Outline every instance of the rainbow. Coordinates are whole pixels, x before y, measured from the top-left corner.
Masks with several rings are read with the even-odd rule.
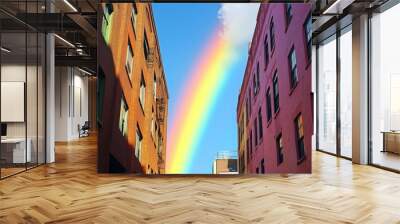
[[[213,128],[206,126],[220,93],[227,81],[229,71],[234,64],[235,54],[232,46],[223,34],[222,26],[218,26],[207,43],[195,65],[189,75],[184,88],[180,93],[179,98],[179,106],[172,119],[171,127],[168,133],[166,164],[166,174],[183,174],[189,172],[196,150],[199,150],[199,143],[206,128]]]

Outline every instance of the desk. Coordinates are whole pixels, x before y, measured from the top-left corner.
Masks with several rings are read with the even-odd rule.
[[[8,163],[18,164],[22,163],[31,162],[31,145],[32,143],[30,138],[28,138],[25,142],[25,138],[7,138],[5,139],[1,139],[1,157]],[[25,150],[25,146],[26,142],[28,143],[26,149],[26,153]]]
[[[383,134],[383,152],[390,152],[398,154],[400,154],[400,132],[398,131],[394,132],[391,131],[387,132],[382,132]]]

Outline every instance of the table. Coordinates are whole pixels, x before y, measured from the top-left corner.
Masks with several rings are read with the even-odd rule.
[[[7,138],[5,139],[1,139],[1,156],[3,160],[7,163],[19,164],[29,162],[31,162],[31,148],[32,142],[30,138],[24,139],[26,138]],[[25,152],[25,147],[26,143],[28,143],[26,148]]]

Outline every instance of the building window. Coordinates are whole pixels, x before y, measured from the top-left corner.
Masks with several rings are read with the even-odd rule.
[[[271,20],[270,25],[270,40],[271,50],[274,49],[275,45],[275,35],[274,24],[273,20]]]
[[[137,18],[138,13],[136,5],[136,3],[132,3],[131,14],[131,20],[134,32],[136,32]]]
[[[269,122],[272,118],[271,102],[271,100],[270,89],[267,90],[266,99],[266,105],[267,109],[266,107],[267,113],[267,122]]]
[[[119,129],[123,136],[127,136],[128,128],[128,106],[124,97],[123,95],[121,98],[120,108],[119,125]]]
[[[244,165],[245,163],[244,152],[241,152],[240,155],[240,161],[239,159],[240,163],[239,161],[240,167],[240,172],[241,174],[244,173],[245,166]]]
[[[291,20],[293,15],[292,10],[292,4],[288,3],[285,4],[286,10],[286,16],[287,26],[288,26]]]
[[[338,142],[336,141],[338,136],[337,133],[337,125],[339,125],[337,117],[339,111],[337,109],[337,97],[341,94],[337,91],[337,87],[340,83],[336,76],[337,72],[337,56],[341,56],[336,53],[338,46],[336,42],[336,35],[332,35],[332,40],[329,39],[320,43],[317,50],[318,58],[317,68],[318,74],[317,84],[319,89],[324,91],[318,91],[318,97],[316,97],[317,102],[316,104],[316,112],[319,118],[316,120],[317,124],[317,135],[318,149],[335,154],[337,153]],[[351,76],[351,72],[350,74],[343,76],[344,77]]]
[[[156,129],[154,115],[154,109],[152,106],[152,110],[151,123],[151,128],[150,128],[153,139],[156,137],[155,134]]]
[[[243,139],[244,129],[244,123],[243,116],[241,116],[239,128],[240,131],[239,136],[239,142],[241,143]]]
[[[253,138],[252,131],[250,131],[249,140],[250,140],[249,144],[250,142],[249,146],[250,144],[250,156],[252,156],[253,150]]]
[[[282,138],[282,134],[279,134],[276,139],[277,156],[277,164],[279,165],[284,161],[283,146]]]
[[[249,163],[250,159],[250,147],[249,149],[250,145],[249,138],[247,138],[246,143],[247,143],[246,146],[247,163]]]
[[[297,143],[297,153],[298,159],[299,161],[303,159],[304,159],[305,155],[304,142],[304,136],[303,121],[302,116],[301,114],[297,116],[295,120],[296,133]]]
[[[298,81],[297,63],[295,49],[294,51],[294,47],[293,47],[290,52],[289,57],[290,72],[291,88],[294,88],[296,85]]]
[[[305,38],[307,47],[307,52],[308,60],[311,61],[312,51],[312,27],[311,16],[308,16],[304,25],[305,34]]]
[[[259,145],[258,144],[258,133],[257,122],[257,118],[253,120],[255,121],[253,122],[254,126],[254,136],[255,146]]]
[[[109,21],[109,19],[113,11],[113,7],[112,3],[106,3],[105,5],[104,3],[103,10],[104,16],[107,21]]]
[[[257,95],[259,90],[259,86],[260,82],[259,77],[259,63],[257,63],[256,72],[254,75],[253,80],[254,95]]]
[[[269,56],[268,41],[268,37],[269,36],[265,35],[264,44],[264,61],[265,67],[266,69],[269,62]]]
[[[140,126],[137,126],[136,135],[135,153],[136,158],[140,161],[141,161],[141,149],[142,145],[143,137],[142,133],[139,127]]]
[[[140,92],[139,99],[141,106],[144,112],[145,104],[145,98],[146,90],[146,86],[143,74],[143,72],[142,72],[140,84]]]
[[[279,109],[279,89],[278,78],[277,71],[275,71],[275,73],[273,77],[273,86],[274,102],[274,112],[277,113]]]
[[[262,159],[260,165],[262,175],[263,174],[265,174],[265,168],[264,159]]]
[[[154,72],[153,83],[153,94],[154,100],[156,100],[157,92],[157,78],[155,73]]]
[[[250,113],[249,110],[249,98],[247,98],[246,101],[246,126],[249,122]]]
[[[129,78],[131,81],[132,74],[131,76],[133,65],[133,51],[130,40],[128,39],[127,55],[126,58],[125,67]]]
[[[261,108],[260,106],[258,113],[258,124],[259,132],[258,130],[259,134],[259,139],[262,139],[263,137],[263,133],[262,118]]]
[[[252,109],[251,104],[252,104],[251,93],[251,89],[250,87],[248,92],[249,102],[249,117],[252,117],[250,116],[252,112],[252,111],[251,107]]]
[[[112,17],[113,7],[112,3],[107,3],[103,5],[103,11],[102,28],[102,33],[104,40],[105,40],[107,44],[109,40],[110,29],[111,25],[111,21]]]
[[[150,60],[149,59],[150,50],[148,41],[147,36],[145,31],[144,36],[143,47],[144,51],[144,55],[146,60]]]
[[[258,92],[260,85],[260,73],[259,62],[257,62],[256,72],[257,84],[257,92]]]

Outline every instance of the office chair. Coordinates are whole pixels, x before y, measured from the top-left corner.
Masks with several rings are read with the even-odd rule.
[[[79,138],[84,137],[90,136],[89,135],[90,126],[89,121],[85,121],[84,125],[80,127],[80,125],[78,125],[79,133]]]

